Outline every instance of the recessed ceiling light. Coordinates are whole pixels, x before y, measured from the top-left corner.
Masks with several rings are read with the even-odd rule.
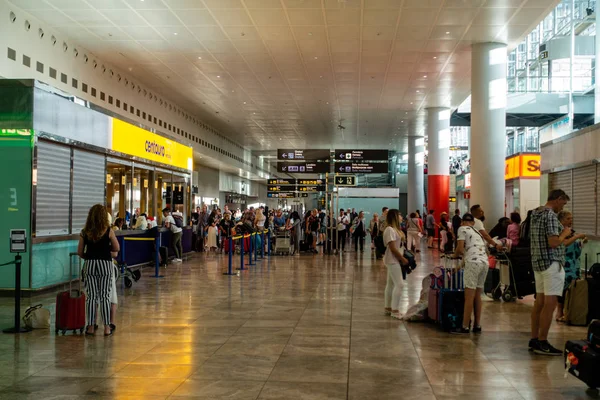
[[[243,104],[247,104],[248,103],[244,101]]]
[[[323,78],[322,74],[319,78]]]
[[[405,121],[401,120],[401,124],[402,123]]]
[[[451,33],[448,31],[445,33],[448,35]]]
[[[435,57],[434,55],[433,59],[437,59],[436,55]]]
[[[308,32],[308,35],[311,36],[314,34],[312,32]]]
[[[198,57],[198,59],[202,59],[202,57]]]
[[[313,58],[316,60],[319,58],[316,56]]]
[[[254,115],[257,113],[253,112]]]
[[[326,104],[329,104],[329,102],[326,102]]]
[[[281,136],[279,139],[280,140],[282,140]]]
[[[217,78],[220,78],[222,76],[218,75],[217,74]]]
[[[420,93],[420,91],[418,90],[416,90],[416,93]]]
[[[427,78],[427,75],[424,75],[423,78]]]
[[[413,105],[413,102],[410,102],[411,105]]]
[[[178,35],[178,33],[176,32],[172,33],[175,35]]]

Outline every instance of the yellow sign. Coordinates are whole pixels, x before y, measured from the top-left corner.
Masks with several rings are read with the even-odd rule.
[[[541,157],[539,154],[522,154],[506,159],[505,164],[505,180],[508,180],[516,178],[539,178],[541,175],[541,171],[540,167]]]
[[[193,169],[193,153],[192,148],[163,137],[120,120],[112,118],[112,138],[111,149],[115,151],[152,161],[180,168],[189,170]]]

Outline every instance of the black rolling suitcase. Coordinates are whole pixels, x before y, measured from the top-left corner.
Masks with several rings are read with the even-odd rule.
[[[600,353],[592,347],[588,341],[582,340],[576,340],[572,341],[567,341],[565,345],[564,355],[565,361],[565,367],[571,375],[576,377],[593,389],[600,387]]]
[[[587,268],[585,277],[587,281],[588,289],[588,310],[587,321],[589,322],[593,320],[600,319],[600,280],[597,272],[594,272],[600,269],[600,264],[598,261],[592,265],[589,271],[589,276]],[[597,253],[597,259],[600,255],[600,252],[598,255]]]

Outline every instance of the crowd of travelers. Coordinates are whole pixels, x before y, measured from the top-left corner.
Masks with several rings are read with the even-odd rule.
[[[319,253],[319,247],[332,246],[333,253],[342,253],[353,250],[358,254],[363,253],[368,235],[374,257],[382,260],[388,272],[384,298],[384,313],[396,319],[404,319],[400,309],[400,300],[408,266],[425,243],[429,251],[438,251],[461,261],[459,265],[463,272],[465,298],[462,325],[452,332],[456,334],[481,333],[482,303],[483,289],[490,266],[490,253],[511,251],[512,248],[529,248],[537,293],[531,317],[531,337],[528,349],[537,354],[562,356],[562,351],[548,343],[548,333],[554,318],[559,324],[564,322],[563,304],[566,291],[573,281],[580,278],[582,248],[588,238],[572,229],[573,215],[563,209],[570,199],[563,190],[552,190],[545,205],[528,212],[524,221],[517,211],[498,220],[496,225],[488,232],[484,227],[485,213],[481,205],[473,205],[468,212],[461,215],[461,210],[455,210],[452,218],[444,211],[437,220],[435,209],[428,210],[424,216],[416,209],[404,218],[399,210],[383,207],[380,214],[374,213],[367,224],[364,212],[353,209],[341,209],[329,216],[325,210],[311,209],[302,215],[296,210],[257,208],[251,207],[244,211],[215,208],[198,207],[191,217],[194,251],[222,251],[224,243],[233,235],[268,231],[273,242],[279,232],[290,238],[292,254]],[[116,328],[113,322],[116,309],[115,279],[117,274],[112,261],[119,251],[119,245],[114,232],[129,227],[135,229],[150,229],[156,226],[156,221],[138,210],[129,219],[117,217],[112,224],[110,214],[104,206],[96,205],[91,208],[79,241],[78,253],[85,260],[83,274],[87,294],[86,303],[87,325],[86,334],[93,335],[98,328],[96,324],[98,305],[104,328],[104,334],[110,337]],[[163,211],[163,226],[171,231],[177,262],[181,261],[182,214],[165,207]]]

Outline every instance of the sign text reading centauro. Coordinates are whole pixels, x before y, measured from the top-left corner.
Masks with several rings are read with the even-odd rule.
[[[111,149],[118,152],[167,165],[189,170],[193,168],[193,155],[192,148],[167,138],[120,120],[113,118],[112,123]]]
[[[145,148],[146,152],[158,155],[164,157],[171,159],[170,158],[170,156],[165,149],[165,146],[157,144],[156,142],[152,142],[148,140],[146,140],[145,144]]]

